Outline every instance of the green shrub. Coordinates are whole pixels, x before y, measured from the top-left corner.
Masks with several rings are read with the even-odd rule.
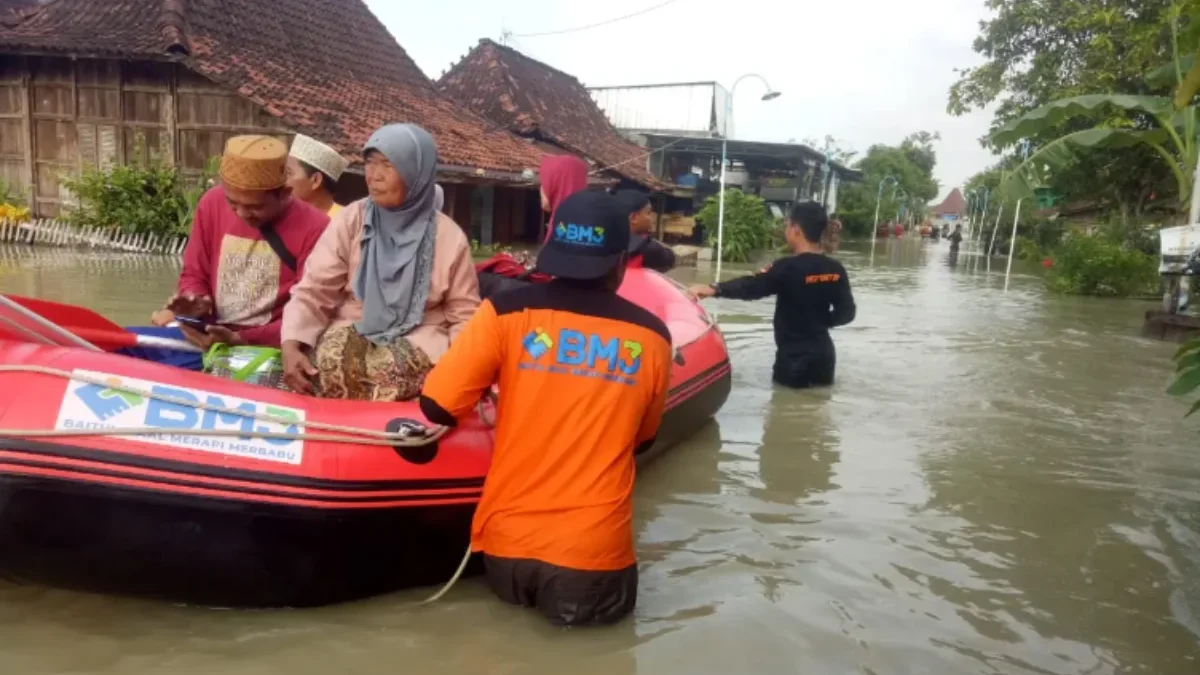
[[[1200,336],[1189,341],[1176,353],[1175,360],[1177,367],[1176,379],[1168,390],[1169,394],[1181,397],[1188,396],[1200,390]],[[1192,406],[1187,414],[1188,416],[1200,410],[1200,400],[1197,400]]]
[[[1140,251],[1132,250],[1104,236],[1070,236],[1056,252],[1051,271],[1046,277],[1048,286],[1055,291],[1068,294],[1122,297],[1136,294],[1156,292],[1159,283],[1158,262],[1155,258]]]
[[[211,178],[216,175],[216,160],[210,160],[201,176],[194,179],[185,178],[176,168],[155,164],[143,165],[139,164],[121,165],[106,169],[88,169],[78,176],[65,176],[63,183],[79,203],[65,214],[65,220],[77,227],[117,228],[122,231],[137,234],[186,235],[190,230],[195,209]]]
[[[1016,248],[1014,252],[1014,257],[1021,260],[1032,261],[1039,261],[1044,257],[1041,249],[1036,241],[1030,237],[1022,236],[1018,236]]]
[[[1054,251],[1063,241],[1066,231],[1066,225],[1062,219],[1022,218],[1017,231],[1017,245],[1014,251],[1014,257],[1023,259],[1039,259],[1049,252]],[[995,247],[992,252],[996,255],[1007,255],[1011,233],[1011,217],[1006,222],[1002,220],[995,238]],[[986,241],[990,243],[995,222],[993,218],[991,222],[985,224],[984,235]],[[1022,254],[1032,254],[1036,248],[1038,255],[1030,258],[1023,258]],[[1029,244],[1023,244],[1026,240]]]
[[[772,248],[776,237],[780,236],[781,228],[770,216],[764,201],[757,196],[749,195],[735,189],[727,189],[725,195],[725,209],[723,247],[722,255],[725,262],[749,262],[755,253]],[[696,218],[706,229],[708,246],[716,248],[719,205],[717,196],[710,196]]]
[[[16,185],[0,180],[0,204],[6,204],[15,207],[24,207],[28,206],[28,202],[23,191]]]
[[[1161,226],[1157,220],[1148,222],[1143,219],[1131,219],[1127,222],[1119,219],[1111,219],[1100,225],[1099,230],[1102,235],[1114,241],[1120,242],[1128,249],[1141,251],[1147,254],[1156,256],[1160,255],[1160,240],[1158,231]]]

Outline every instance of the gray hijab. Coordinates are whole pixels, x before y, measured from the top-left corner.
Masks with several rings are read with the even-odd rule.
[[[434,141],[427,131],[413,124],[392,124],[379,129],[367,141],[363,152],[374,150],[384,155],[403,178],[407,191],[404,203],[399,208],[386,209],[367,199],[364,228],[360,244],[361,257],[353,285],[354,294],[363,304],[363,318],[354,325],[361,335],[377,345],[389,345],[421,324],[430,290],[436,229],[435,184],[437,153]]]

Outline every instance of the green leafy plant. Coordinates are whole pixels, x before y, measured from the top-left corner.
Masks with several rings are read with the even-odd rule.
[[[1174,357],[1176,364],[1176,379],[1167,391],[1170,395],[1181,397],[1188,396],[1200,390],[1200,336],[1184,344]],[[1200,410],[1200,400],[1196,400],[1186,415],[1190,416]]]
[[[727,189],[725,195],[724,233],[722,257],[725,262],[749,262],[755,253],[772,248],[778,226],[769,213],[763,200],[756,196],[746,194],[736,189]],[[717,239],[719,204],[715,195],[708,198],[704,206],[696,217],[707,231],[707,245],[715,248]]]
[[[122,231],[136,234],[185,235],[190,231],[196,206],[216,173],[217,163],[210,159],[200,177],[189,180],[176,168],[153,163],[120,165],[105,169],[87,169],[77,176],[65,176],[62,183],[75,197],[78,203],[65,214],[66,221],[77,227],[117,228]]]
[[[15,185],[2,180],[0,180],[0,204],[6,204],[13,207],[24,207],[28,206],[28,202],[23,191]]]
[[[472,239],[470,243],[472,254],[473,256],[482,257],[490,256],[500,252],[509,250],[504,245],[499,243],[483,244],[478,240]]]
[[[1152,256],[1129,248],[1102,235],[1080,235],[1067,238],[1055,253],[1053,267],[1045,279],[1050,289],[1065,294],[1123,297],[1137,294],[1154,292],[1158,286],[1158,261]]]
[[[1014,253],[1015,257],[1020,260],[1033,261],[1041,260],[1044,256],[1043,251],[1035,240],[1025,236],[1018,236],[1017,243]]]
[[[188,184],[184,184],[181,191],[182,203],[177,211],[178,217],[177,230],[182,233],[189,233],[194,220],[194,216],[200,200],[206,191],[213,186],[215,179],[219,174],[220,156],[215,156],[208,159],[202,173]]]

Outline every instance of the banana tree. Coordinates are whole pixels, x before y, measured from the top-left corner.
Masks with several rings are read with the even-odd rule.
[[[1148,74],[1146,80],[1163,88],[1174,84],[1172,95],[1091,94],[1061,99],[1035,109],[998,130],[992,138],[997,145],[1004,146],[1044,133],[1074,118],[1120,111],[1121,115],[1110,115],[1108,120],[1094,127],[1066,134],[1040,147],[1012,172],[1000,190],[1009,195],[1029,194],[1038,184],[1034,178],[1073,162],[1079,153],[1090,150],[1121,148],[1143,145],[1152,149],[1164,162],[1175,178],[1180,213],[1187,213],[1193,193],[1197,162],[1200,157],[1197,132],[1200,109],[1192,100],[1200,86],[1200,61],[1193,55],[1179,56],[1177,22],[1172,22],[1172,62]]]
[[[1176,111],[1171,97],[1113,94],[1093,94],[1062,99],[1036,109],[1007,125],[993,135],[993,141],[1002,146],[1039,134],[1075,117],[1101,113],[1115,108],[1153,121],[1154,128],[1135,128],[1131,122],[1119,118],[1100,126],[1066,134],[1040,147],[1012,172],[1002,191],[1009,193],[1031,192],[1038,185],[1031,180],[1031,176],[1042,174],[1044,167],[1052,170],[1072,163],[1079,152],[1145,145],[1152,149],[1167,165],[1175,179],[1181,212],[1186,212],[1190,201],[1198,155],[1197,126],[1200,110],[1195,104]]]

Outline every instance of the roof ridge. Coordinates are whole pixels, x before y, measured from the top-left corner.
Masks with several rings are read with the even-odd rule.
[[[489,38],[482,38],[478,41],[481,46],[487,44],[508,52],[517,57],[524,59],[552,72],[570,79],[586,89],[582,82],[575,76],[528,55],[512,47],[498,43]]]
[[[188,0],[161,0],[160,8],[157,25],[159,32],[164,41],[164,49],[167,53],[185,56],[190,54],[191,50],[188,38],[188,27],[187,22]]]
[[[473,57],[489,46],[503,47],[490,39],[481,38],[476,46],[472,48],[439,77],[433,84],[438,93],[470,109],[469,100],[458,100],[450,85],[450,81],[457,76],[463,76],[472,72]],[[529,98],[517,84],[510,71],[508,64],[501,61],[501,68],[488,68],[481,70],[495,86],[503,88],[504,93],[513,99],[517,97]],[[512,123],[517,123],[523,117],[530,118],[530,126],[524,132],[537,133],[542,121],[537,114],[530,115],[524,112],[522,107],[518,106],[517,113]],[[489,119],[484,115],[478,115],[498,128],[511,131],[509,124],[501,124]],[[476,75],[481,71],[475,71]]]
[[[40,12],[55,0],[9,0],[5,2],[0,2],[0,26],[7,28],[15,28]]]

